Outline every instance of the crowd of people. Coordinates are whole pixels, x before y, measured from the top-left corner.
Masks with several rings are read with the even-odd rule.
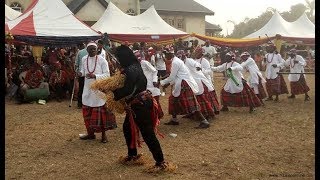
[[[87,134],[81,135],[80,139],[85,140],[96,139],[95,133],[101,133],[101,143],[107,143],[106,131],[117,127],[115,114],[105,107],[106,100],[102,99],[90,86],[94,81],[112,76],[117,70],[125,75],[125,86],[113,91],[115,101],[125,98],[127,104],[126,115],[123,126],[123,130],[128,150],[128,154],[120,160],[125,164],[142,164],[142,155],[137,153],[136,145],[133,141],[136,135],[134,127],[138,127],[144,140],[156,161],[154,168],[161,169],[166,169],[170,167],[169,163],[165,161],[160,144],[156,136],[155,125],[158,119],[163,117],[166,112],[162,108],[159,100],[169,93],[168,102],[168,113],[172,118],[163,124],[177,127],[180,123],[178,116],[183,114],[183,118],[197,119],[200,124],[194,128],[201,129],[209,128],[214,118],[219,115],[221,111],[229,111],[229,107],[247,107],[250,113],[254,112],[256,108],[264,105],[264,101],[279,101],[279,95],[289,93],[287,86],[281,73],[286,66],[290,69],[289,80],[292,94],[287,98],[294,98],[300,94],[304,94],[306,102],[310,100],[308,93],[309,89],[305,79],[304,70],[307,61],[301,56],[297,54],[297,50],[293,48],[287,52],[288,57],[286,61],[273,44],[269,44],[266,48],[266,52],[264,56],[260,48],[254,49],[237,50],[225,47],[216,47],[211,45],[209,41],[202,45],[196,40],[185,43],[180,39],[175,44],[166,46],[142,43],[136,43],[130,44],[126,42],[117,47],[112,43],[101,40],[67,48],[45,48],[41,64],[35,61],[28,47],[16,49],[15,55],[25,60],[13,65],[14,69],[8,78],[8,87],[7,94],[11,97],[16,97],[19,102],[28,101],[28,96],[47,95],[46,100],[51,100],[55,99],[60,102],[64,99],[71,98],[73,93],[78,103],[77,107],[82,109]],[[214,72],[223,72],[226,82],[220,91],[220,101],[217,97],[218,90],[214,86],[215,77]],[[261,71],[261,66],[265,66],[265,76]],[[244,72],[248,72],[248,78],[244,78]],[[256,60],[257,50],[259,54],[259,61]],[[38,90],[32,95],[29,90]]]

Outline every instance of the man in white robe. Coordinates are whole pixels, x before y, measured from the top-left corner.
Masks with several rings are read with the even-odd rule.
[[[297,55],[296,49],[291,49],[288,54],[289,54],[289,56],[287,60],[283,63],[283,65],[290,68],[290,73],[298,73],[296,74],[289,74],[288,78],[290,83],[291,91],[291,96],[287,97],[290,98],[295,98],[295,95],[301,94],[305,94],[305,101],[309,101],[310,99],[308,92],[310,89],[307,84],[305,79],[305,75],[303,74],[298,74],[300,73],[304,73],[304,67],[306,66],[306,62],[302,56],[301,55]]]
[[[115,119],[115,115],[111,112],[106,109],[105,106],[106,101],[98,94],[102,92],[92,90],[90,87],[93,82],[97,79],[100,79],[110,77],[109,67],[107,61],[101,56],[97,54],[97,44],[93,42],[87,44],[88,55],[84,56],[82,59],[82,64],[79,71],[78,76],[85,76],[84,87],[82,97],[82,107],[84,120],[87,131],[87,135],[80,136],[80,139],[85,140],[95,139],[95,132],[101,132],[102,134],[101,142],[106,144],[107,139],[105,131],[116,128],[117,126]]]

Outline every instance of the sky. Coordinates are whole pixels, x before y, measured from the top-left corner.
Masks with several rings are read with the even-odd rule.
[[[210,23],[219,25],[223,29],[222,34],[226,35],[231,34],[234,27],[233,23],[229,22],[232,21],[237,24],[244,20],[246,17],[251,18],[255,18],[262,14],[269,7],[277,9],[280,13],[284,11],[289,11],[291,6],[299,3],[306,4],[304,0],[195,0],[195,1],[216,13],[214,16],[206,16],[206,21]]]

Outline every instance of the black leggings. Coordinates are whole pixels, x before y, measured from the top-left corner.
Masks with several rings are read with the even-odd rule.
[[[164,160],[162,150],[153,128],[153,123],[151,118],[151,114],[152,102],[150,99],[146,100],[144,105],[136,104],[131,106],[135,114],[134,120],[139,129],[144,140],[152,154],[154,159],[157,163],[163,162]],[[133,149],[130,148],[131,140],[131,131],[129,117],[127,114],[123,125],[123,131],[128,149],[128,156],[136,156],[137,154],[137,148],[133,148]]]

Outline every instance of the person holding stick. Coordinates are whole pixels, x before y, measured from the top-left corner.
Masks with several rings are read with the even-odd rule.
[[[78,73],[80,70],[81,65],[82,67],[82,58],[87,55],[88,55],[87,49],[85,48],[85,44],[81,43],[83,44],[79,44],[79,50],[76,56],[75,65],[75,71]],[[77,105],[78,109],[81,109],[82,107],[82,96],[84,84],[84,77],[79,76],[78,75],[77,80],[78,78],[79,88],[77,96]],[[71,101],[72,103],[72,100]],[[71,104],[70,105],[71,107]]]
[[[310,89],[307,84],[305,79],[304,70],[304,66],[306,66],[306,62],[302,56],[301,55],[297,55],[296,49],[291,49],[288,54],[289,56],[289,58],[282,64],[285,66],[290,68],[290,73],[302,73],[300,74],[289,74],[288,78],[290,82],[291,92],[291,96],[288,96],[289,99],[294,99],[296,95],[301,94],[305,94],[305,101],[309,101],[310,99],[309,94],[308,96],[308,91],[310,91]]]
[[[149,172],[166,171],[173,167],[166,161],[165,161],[161,146],[157,138],[156,134],[161,135],[156,129],[160,122],[158,116],[158,108],[156,100],[153,98],[151,93],[147,89],[147,79],[145,76],[141,65],[129,47],[125,45],[122,45],[116,48],[115,55],[122,69],[121,73],[125,76],[124,86],[113,91],[114,98],[115,102],[121,99],[125,99],[125,104],[126,116],[123,125],[123,131],[128,151],[127,156],[120,157],[119,161],[125,165],[143,165],[144,163],[142,154],[137,154],[137,147],[139,147],[141,142],[139,136],[141,134],[151,153],[155,162],[154,166],[150,167],[148,170]]]
[[[255,107],[257,107],[261,106],[261,102],[259,98],[256,96],[254,92],[243,78],[243,76],[241,72],[243,68],[239,63],[235,62],[235,56],[232,52],[228,52],[225,57],[226,63],[223,64],[216,67],[212,67],[213,72],[214,71],[221,72],[226,71],[226,72],[228,79],[223,88],[221,91],[221,103],[222,107],[221,111],[229,111],[228,106],[235,107],[249,107],[249,113],[253,112]]]
[[[84,87],[82,97],[82,102],[83,104],[82,108],[84,120],[87,131],[87,135],[81,135],[80,139],[84,140],[88,140],[95,139],[95,132],[102,132],[101,142],[106,144],[107,140],[105,131],[113,129],[117,127],[115,119],[115,115],[105,107],[106,101],[99,97],[98,93],[100,93],[90,89],[91,84],[97,79],[101,79],[103,78],[110,77],[109,67],[107,61],[101,56],[97,54],[97,44],[93,42],[89,42],[87,46],[88,55],[84,56],[82,59],[82,65],[79,72],[78,71],[78,76],[85,76]]]
[[[276,50],[276,49],[275,45],[271,44],[270,43],[267,47],[267,53],[262,64],[267,66],[266,67],[265,75],[266,77],[266,87],[268,95],[268,98],[265,100],[268,101],[273,100],[273,95],[275,95],[276,96],[274,100],[274,101],[278,101],[279,100],[278,96],[282,94],[288,94],[288,91],[287,86],[282,75],[278,73],[283,66],[284,65],[282,65],[284,61],[281,56]]]

